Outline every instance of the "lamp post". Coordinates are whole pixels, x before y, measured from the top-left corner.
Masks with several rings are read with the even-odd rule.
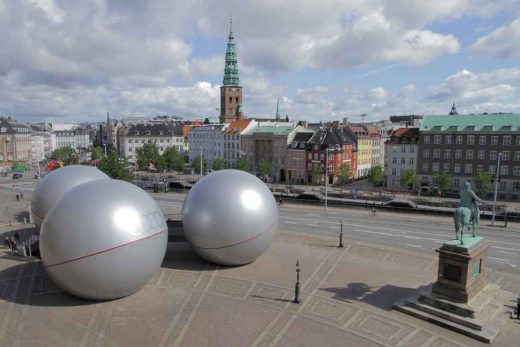
[[[327,212],[328,198],[328,156],[329,150],[330,149],[326,148],[325,168],[325,212]]]
[[[202,146],[200,146],[200,178],[202,178],[203,174],[203,167],[202,152]]]
[[[495,178],[494,198],[493,208],[492,219],[492,225],[494,225],[495,224],[496,210],[497,194],[498,188],[498,183],[500,171],[500,162],[502,154],[502,152],[499,152],[498,155],[497,162],[497,166]]]
[[[341,218],[340,221],[340,230],[339,243],[339,247],[341,248],[345,247],[343,245],[343,218]]]
[[[104,148],[104,156],[107,157],[107,145],[105,144],[103,144]]]
[[[297,280],[295,286],[295,296],[293,302],[299,304],[300,302],[299,294],[300,294],[300,272],[301,270],[299,260],[297,260],[296,266],[296,270]]]

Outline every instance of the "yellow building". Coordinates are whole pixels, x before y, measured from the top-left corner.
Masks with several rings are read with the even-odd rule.
[[[362,124],[354,124],[350,123],[346,128],[346,130],[351,132],[354,136],[356,140],[357,150],[357,172],[355,178],[359,178],[367,176],[369,171],[372,166],[372,139],[368,130],[366,126]]]

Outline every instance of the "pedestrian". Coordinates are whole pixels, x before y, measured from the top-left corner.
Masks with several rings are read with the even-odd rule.
[[[20,236],[17,230],[14,235],[15,240],[18,241],[20,240]]]
[[[13,253],[15,252],[16,248],[16,242],[14,238],[15,237],[11,237],[11,248]]]
[[[4,241],[5,246],[8,248],[10,248],[10,244],[9,237],[7,236],[5,236]]]
[[[517,297],[517,302],[516,311],[517,319],[520,320],[520,296]]]
[[[20,192],[20,197],[22,201],[24,197],[23,196],[23,192]]]
[[[20,201],[20,198],[18,194],[16,194],[16,200],[19,201]]]

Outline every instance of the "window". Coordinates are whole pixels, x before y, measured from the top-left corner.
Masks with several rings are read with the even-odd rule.
[[[395,177],[396,173],[396,168],[392,168],[392,175],[394,175]]]
[[[467,145],[474,145],[475,143],[475,136],[473,135],[468,135],[467,138]]]
[[[493,160],[491,161],[497,160],[497,152],[495,151],[490,151],[490,153],[489,160]]]
[[[440,158],[440,149],[434,149],[433,152],[433,158]]]
[[[466,150],[466,159],[471,160],[473,159],[473,150]]]
[[[443,170],[445,173],[449,173],[450,171],[450,164],[448,163],[444,163]]]
[[[463,142],[463,136],[461,135],[457,135],[456,138],[456,143],[457,145],[461,145]]]
[[[453,178],[453,187],[458,188],[460,183],[459,178]]]
[[[434,144],[441,144],[441,135],[434,135]]]
[[[455,159],[461,159],[462,157],[462,150],[456,150],[455,153]]]
[[[520,176],[520,168],[519,166],[515,166],[514,168],[513,166],[513,172],[512,170],[513,176],[517,177]]]
[[[498,136],[491,136],[491,145],[492,145],[496,146],[498,143]]]
[[[461,164],[456,163],[454,166],[454,173],[460,173],[461,168]]]
[[[517,136],[516,139],[516,145],[520,145],[520,136]]]
[[[516,182],[513,182],[512,186],[512,190],[515,191],[519,191],[520,189],[520,182],[518,181],[514,181]]]
[[[428,163],[423,163],[422,168],[423,171],[426,172],[427,172],[429,167]]]
[[[467,174],[471,174],[472,172],[473,165],[471,164],[465,164],[464,172]]]
[[[479,145],[485,145],[486,143],[486,136],[479,136]]]
[[[406,153],[406,147],[401,147],[401,153]]]
[[[515,153],[514,160],[516,161],[520,161],[520,151],[515,151]],[[519,137],[520,139],[520,136]]]
[[[489,169],[488,172],[493,175],[496,173],[496,166],[494,165],[489,165]]]
[[[500,168],[500,175],[506,176],[509,175],[509,166],[505,165],[501,165]]]
[[[498,190],[503,191],[507,190],[506,189],[506,182],[502,181],[503,182],[499,182]]]
[[[444,154],[444,158],[449,159],[451,156],[451,150],[447,149],[445,149]]]
[[[511,137],[510,135],[507,135],[503,136],[503,145],[506,146],[510,146],[511,144]]]
[[[478,159],[483,160],[485,157],[485,151],[483,150],[479,150],[478,153]]]
[[[414,147],[409,147],[409,153],[412,154],[414,153]]]
[[[450,145],[452,142],[452,136],[450,135],[446,135],[445,138],[445,144],[446,144]]]
[[[439,163],[436,162],[432,164],[432,171],[434,172],[438,172],[439,170]]]
[[[401,158],[401,164],[406,164],[406,158]]]
[[[424,149],[423,152],[423,158],[429,158],[429,151],[428,149]]]
[[[477,174],[483,173],[484,171],[484,165],[477,165]]]
[[[508,161],[510,158],[510,153],[509,151],[506,151],[502,152],[501,160],[502,159],[504,161]]]
[[[414,164],[414,158],[412,157],[410,158],[409,159],[409,164]]]
[[[424,139],[424,144],[430,144],[430,136],[425,136]]]

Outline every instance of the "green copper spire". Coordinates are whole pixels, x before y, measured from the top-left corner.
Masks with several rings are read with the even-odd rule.
[[[232,29],[232,19],[230,19],[230,29],[229,33],[226,53],[225,60],[225,67],[224,72],[223,85],[228,86],[239,86],[240,84],[238,66],[235,48],[235,44]]]

